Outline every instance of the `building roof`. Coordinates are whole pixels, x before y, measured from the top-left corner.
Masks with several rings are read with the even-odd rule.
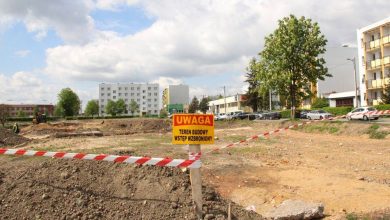
[[[378,28],[377,27],[387,23],[390,23],[390,17],[388,17],[384,19],[376,22],[367,26],[361,28],[357,30],[362,33],[365,32],[370,31],[372,29]]]
[[[344,92],[334,93],[330,94],[328,98],[331,99],[344,98],[355,97],[355,91],[346,91],[348,92]],[[358,95],[359,97],[359,94]]]

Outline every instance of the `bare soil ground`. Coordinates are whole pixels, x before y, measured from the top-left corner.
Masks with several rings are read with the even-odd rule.
[[[390,216],[390,135],[382,139],[371,139],[367,133],[372,124],[361,122],[320,122],[297,129],[290,130],[235,147],[204,155],[202,159],[203,165],[202,170],[204,183],[213,186],[222,197],[231,200],[244,207],[253,206],[259,214],[263,214],[287,199],[299,199],[307,201],[322,202],[325,206],[325,212],[328,219],[343,219],[355,212],[357,216],[378,219]],[[170,120],[152,119],[148,120],[122,119],[118,120],[96,120],[65,123],[61,125],[38,125],[51,127],[43,132],[33,126],[22,128],[22,134],[34,140],[26,148],[45,150],[97,153],[131,154],[141,156],[187,158],[186,146],[171,145]],[[105,165],[89,161],[67,162],[49,160],[45,162],[40,159],[25,159],[9,157],[0,157],[2,161],[0,177],[0,188],[9,187],[10,181],[19,176],[5,171],[13,168],[20,169],[21,173],[26,172],[24,181],[41,181],[42,175],[30,174],[29,168],[39,172],[45,172],[44,179],[49,177],[52,185],[80,184],[79,189],[119,196],[115,193],[139,189],[137,171],[146,176],[150,172],[152,180],[156,177],[160,181],[169,181],[173,176],[159,175],[160,171],[150,171],[156,168],[136,168],[125,165]],[[297,123],[288,121],[235,121],[216,123],[216,134],[218,138],[214,146],[202,146],[204,152],[219,146],[223,146],[263,132]],[[67,129],[71,132],[93,130],[101,131],[106,135],[102,137],[88,137],[54,138],[50,136],[57,129]],[[130,181],[133,185],[124,185],[118,184],[114,186],[98,180],[105,175],[114,180],[112,184],[124,181],[124,172],[136,178]],[[166,219],[190,217],[189,204],[182,209],[188,211],[168,211],[168,213],[180,213],[174,217],[167,215]],[[120,218],[131,217],[130,214],[122,216],[109,212],[105,209],[101,214],[106,217]],[[85,179],[72,171],[74,165],[84,172],[90,172]],[[169,199],[161,184],[161,194],[156,192],[147,194]],[[14,186],[14,190],[34,189],[34,185],[30,186],[21,184]],[[59,175],[66,170],[75,180],[68,184],[71,178],[63,179]],[[14,202],[26,200],[25,195],[13,194]],[[96,201],[104,200],[104,206],[118,208],[119,204],[110,206],[111,202],[100,197]],[[377,131],[390,132],[390,125],[380,125]],[[54,164],[53,169],[40,168],[42,163]],[[142,212],[154,208],[148,206],[140,211],[148,217],[157,215]],[[87,206],[86,210],[92,211],[92,206]],[[50,212],[54,207],[44,207]],[[183,181],[187,178],[186,174],[182,174]],[[127,201],[126,207],[134,203]],[[76,201],[78,197],[74,196],[71,200]],[[5,195],[2,200],[11,198]],[[45,217],[36,211],[31,212]],[[97,170],[91,172],[96,164]],[[252,220],[261,218],[251,216]],[[152,183],[148,189],[155,187]]]

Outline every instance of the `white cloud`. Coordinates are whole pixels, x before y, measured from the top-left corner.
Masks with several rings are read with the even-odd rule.
[[[57,89],[52,85],[45,84],[43,81],[33,74],[26,72],[17,72],[11,76],[7,76],[3,74],[0,74],[0,103],[16,102],[19,103],[46,103],[50,102],[55,99]]]
[[[15,50],[14,55],[18,57],[23,58],[29,55],[31,52],[30,50],[18,50],[20,51],[16,51]]]
[[[315,1],[304,0],[291,2],[286,0],[277,2],[268,0],[260,1],[251,0],[211,1],[145,1],[138,3],[146,12],[150,16],[157,19],[151,27],[135,34],[122,37],[116,36],[109,36],[104,39],[95,40],[85,45],[64,45],[47,50],[47,64],[46,72],[53,76],[69,80],[116,81],[150,81],[163,77],[182,79],[196,75],[211,75],[226,72],[244,73],[249,58],[256,55],[262,49],[264,36],[268,35],[277,26],[277,20],[292,13],[309,16],[319,22],[330,43],[340,45],[344,42],[353,42],[355,38],[355,29],[373,21],[365,21],[372,15],[375,20],[385,14],[390,5],[387,1],[376,1],[375,7],[368,1],[362,1],[358,4],[351,0],[341,2],[333,0],[327,1]],[[102,8],[114,8],[128,1],[98,1],[98,6]],[[366,6],[370,5],[373,12],[368,16],[364,11]]]

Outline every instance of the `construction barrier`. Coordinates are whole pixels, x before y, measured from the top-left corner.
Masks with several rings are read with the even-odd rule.
[[[106,161],[111,162],[144,165],[166,166],[170,167],[191,168],[200,168],[201,166],[200,156],[196,155],[188,160],[180,159],[162,158],[140,157],[123,155],[125,156],[116,155],[96,154],[70,153],[60,152],[39,151],[19,149],[10,149],[0,148],[0,155],[7,155],[30,156],[39,156],[55,158],[70,159],[90,160],[101,161]]]

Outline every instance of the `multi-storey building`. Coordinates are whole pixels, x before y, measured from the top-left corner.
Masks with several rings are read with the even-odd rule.
[[[54,105],[50,104],[5,104],[6,108],[7,115],[11,117],[16,117],[20,115],[24,115],[29,117],[34,116],[35,112],[43,114],[45,114],[48,116],[53,116],[54,109]]]
[[[359,73],[361,81],[360,82],[360,92],[361,102],[363,106],[377,105],[381,103],[381,95],[384,90],[386,84],[390,84],[390,16],[388,18],[357,30],[357,35],[359,63]]]
[[[253,110],[249,107],[244,105],[244,103],[246,100],[246,96],[242,94],[238,94],[236,95],[211,101],[208,104],[209,108],[209,112],[214,113],[212,114],[225,113],[235,112],[237,111],[250,112]]]
[[[131,101],[135,101],[139,107],[139,111],[133,114],[142,116],[147,115],[159,115],[159,102],[160,104],[159,96],[159,84],[146,84],[124,83],[115,83],[111,84],[105,83],[100,83],[99,86],[99,113],[105,116],[105,108],[109,100],[116,101],[122,98],[125,102],[128,110],[124,113],[131,115],[129,108]]]
[[[189,104],[189,86],[187,85],[169,85],[168,88],[164,89],[163,94],[163,106],[169,113],[178,112],[184,112],[185,106]]]

